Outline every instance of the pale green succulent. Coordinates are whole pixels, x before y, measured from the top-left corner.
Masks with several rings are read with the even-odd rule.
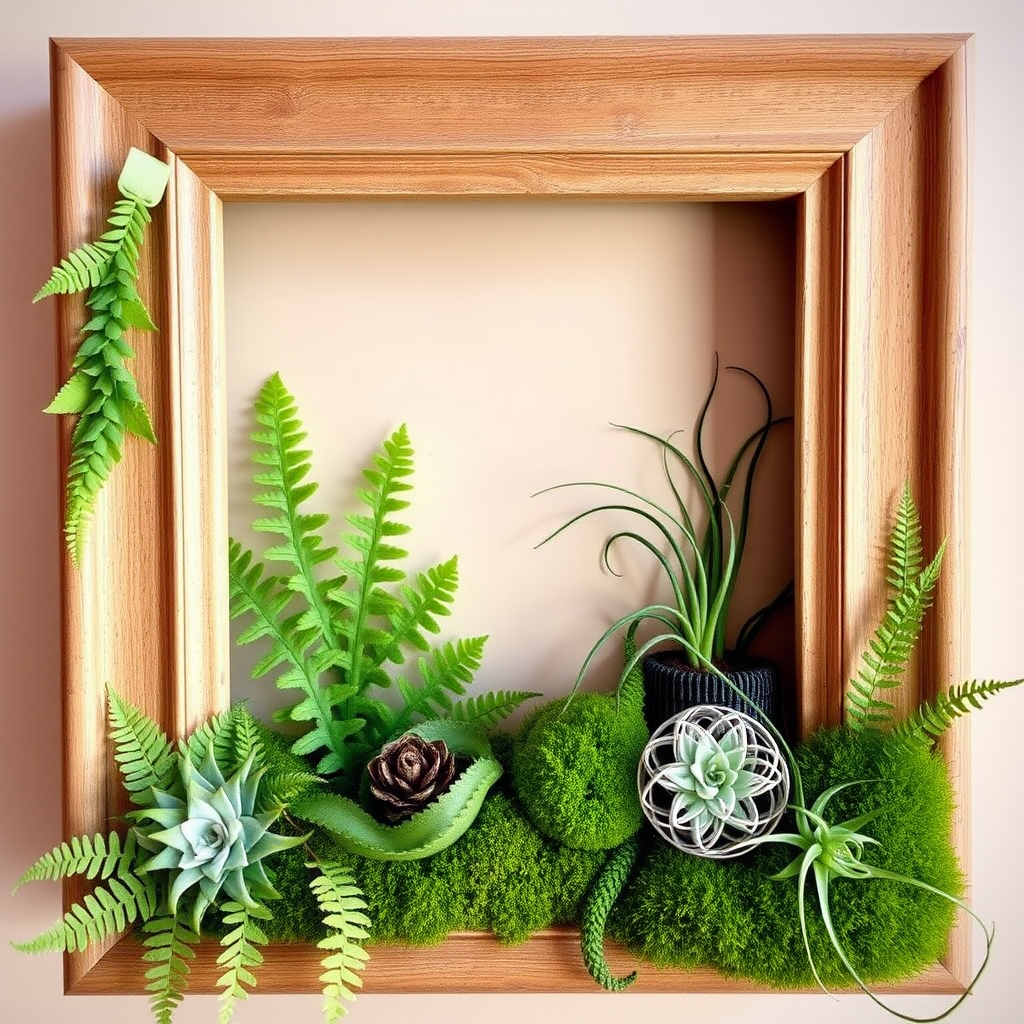
[[[789,785],[788,772],[779,749],[762,727],[746,715],[723,708],[701,705],[689,709],[656,730],[642,756],[638,776],[642,806],[647,817],[662,836],[679,848],[706,856],[737,856],[753,837],[773,827],[784,810]]]
[[[209,744],[202,764],[197,769],[187,751],[178,755],[181,795],[153,788],[154,806],[133,812],[138,820],[150,823],[134,828],[139,845],[154,855],[139,866],[146,873],[163,870],[171,872],[167,903],[172,914],[176,914],[180,899],[194,893],[192,913],[193,927],[198,933],[204,912],[214,904],[223,889],[229,898],[249,908],[259,906],[254,897],[274,898],[278,895],[271,884],[260,861],[267,856],[300,844],[306,837],[284,837],[267,831],[279,814],[256,811],[258,788],[265,770],[252,771],[256,751],[226,781]]]

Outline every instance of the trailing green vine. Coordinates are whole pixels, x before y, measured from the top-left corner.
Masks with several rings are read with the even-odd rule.
[[[82,330],[83,337],[72,363],[72,374],[45,411],[79,416],[72,435],[66,485],[65,538],[74,565],[81,562],[87,526],[100,491],[120,457],[126,432],[154,443],[156,439],[150,417],[126,362],[135,355],[125,337],[131,329],[152,331],[156,329],[137,291],[139,252],[150,217],[148,209],[160,201],[169,176],[169,166],[133,148],[117,184],[123,198],[116,202],[108,220],[111,228],[93,243],[87,243],[65,256],[33,298],[33,303],[49,296],[89,291],[85,303],[90,315]]]

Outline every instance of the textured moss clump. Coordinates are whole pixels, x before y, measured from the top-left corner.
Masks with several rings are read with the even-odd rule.
[[[591,881],[605,861],[604,854],[570,850],[546,839],[530,824],[512,796],[498,791],[489,796],[475,822],[457,843],[432,857],[409,862],[360,860],[355,873],[370,906],[373,941],[401,941],[424,945],[439,942],[450,932],[461,930],[491,931],[504,943],[522,942],[533,932],[551,925],[579,920],[581,903]]]
[[[474,824],[456,844],[429,858],[412,861],[376,861],[324,850],[320,855],[349,864],[366,897],[372,922],[371,942],[400,942],[423,946],[440,942],[452,931],[468,930],[491,931],[504,943],[522,942],[533,932],[553,924],[578,922],[586,890],[606,859],[604,853],[574,851],[546,839],[529,823],[513,796],[496,789],[488,797]],[[284,900],[271,905],[271,910],[285,909],[264,925],[269,938],[282,941],[319,940],[325,934],[318,909],[308,887],[311,872],[303,865],[309,856],[301,849],[274,856],[274,883]]]
[[[771,881],[767,876],[785,865],[798,852],[788,847],[767,846],[740,860],[717,862],[690,856],[659,842],[652,845],[609,921],[609,931],[641,956],[661,966],[707,965],[777,987],[814,985],[800,933],[796,880]],[[880,842],[867,850],[864,860],[959,895],[964,887],[949,837],[953,800],[946,767],[938,755],[908,748],[880,734],[823,729],[796,752],[803,774],[808,804],[828,786],[849,780],[880,779],[836,794],[827,807],[827,819],[834,824],[879,806],[887,809],[862,830]],[[830,884],[833,924],[853,964],[866,981],[890,981],[912,976],[942,955],[956,909],[948,902],[908,884],[873,879],[858,881],[838,879]],[[832,986],[851,983],[822,926],[812,882],[808,883],[806,906],[812,952],[823,981]]]
[[[585,693],[543,704],[525,719],[513,745],[511,773],[514,790],[534,825],[544,834],[569,847],[580,850],[606,850],[618,846],[639,829],[643,822],[636,782],[637,765],[649,737],[642,710],[642,690],[627,683],[618,695]]]

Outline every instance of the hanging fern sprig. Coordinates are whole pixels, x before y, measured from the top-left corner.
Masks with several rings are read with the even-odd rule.
[[[156,329],[136,289],[139,251],[150,216],[147,208],[160,201],[169,176],[169,166],[133,148],[117,185],[124,197],[116,202],[109,218],[110,229],[95,242],[82,245],[63,260],[33,299],[88,290],[86,306],[91,316],[82,329],[83,339],[72,363],[72,374],[45,411],[79,416],[72,438],[66,487],[65,536],[72,562],[78,566],[82,557],[86,529],[100,491],[120,457],[126,432],[156,443],[150,417],[126,362],[135,355],[124,336],[132,328],[148,331]]]
[[[318,873],[310,880],[310,888],[318,903],[328,935],[318,943],[318,948],[326,951],[322,961],[324,972],[319,978],[323,982],[324,1018],[327,1024],[332,1024],[347,1014],[346,1002],[356,998],[352,990],[362,986],[361,973],[369,956],[362,944],[369,934],[370,920],[366,913],[366,902],[348,867],[336,862],[316,860],[306,865]]]

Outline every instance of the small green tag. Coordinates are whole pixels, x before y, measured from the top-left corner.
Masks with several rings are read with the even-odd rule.
[[[152,207],[158,204],[164,195],[170,174],[170,165],[132,146],[125,162],[117,184],[118,190],[126,197],[139,199],[146,207]]]

